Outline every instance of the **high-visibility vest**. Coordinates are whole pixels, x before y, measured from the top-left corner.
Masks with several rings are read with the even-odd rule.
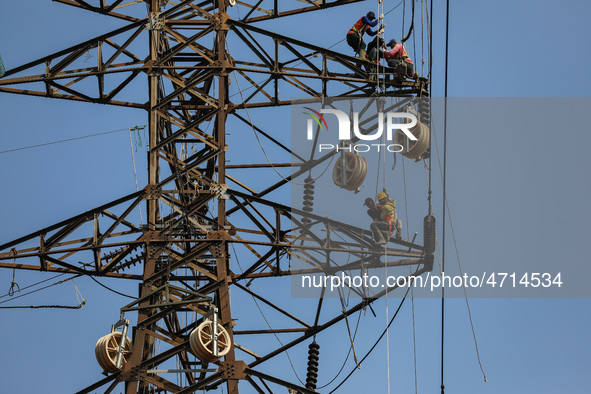
[[[363,17],[361,17],[353,26],[348,33],[349,34],[355,33],[362,37],[365,32],[369,27],[369,25],[365,24],[363,21]]]
[[[404,45],[401,44],[402,50],[402,55],[400,55],[400,58],[404,61],[408,62],[412,64],[413,63],[411,59],[410,59],[406,50],[404,46]]]
[[[381,210],[381,221],[389,223],[389,231],[393,233],[393,227],[395,223],[396,219],[396,214],[395,210],[396,204],[395,200],[389,200],[382,206],[378,204],[377,205]]]

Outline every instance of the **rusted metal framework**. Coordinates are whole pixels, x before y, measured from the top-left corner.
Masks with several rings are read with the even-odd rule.
[[[243,112],[248,109],[291,105],[291,99],[280,95],[280,87],[286,86],[313,100],[323,97],[367,97],[376,91],[376,82],[369,79],[364,65],[355,58],[256,27],[255,22],[345,5],[360,0],[280,1],[208,1],[186,0],[106,1],[56,0],[62,3],[127,21],[124,27],[8,71],[0,83],[0,92],[146,109],[148,116],[149,143],[148,162],[148,183],[142,190],[0,246],[0,267],[78,274],[134,280],[141,283],[138,299],[123,310],[137,310],[137,321],[133,327],[133,352],[124,367],[81,390],[80,394],[102,390],[109,393],[124,381],[126,393],[155,392],[187,393],[227,385],[228,392],[236,394],[243,383],[258,392],[273,392],[269,385],[278,385],[303,393],[316,392],[278,376],[271,376],[260,368],[275,357],[354,314],[384,295],[385,291],[342,311],[333,311],[321,318],[321,299],[312,319],[296,316],[274,301],[250,289],[251,281],[308,272],[336,272],[348,268],[329,265],[330,253],[346,252],[372,266],[384,266],[383,255],[373,249],[371,239],[363,229],[290,207],[273,199],[273,193],[331,156],[293,163],[299,170],[277,182],[270,182],[259,192],[248,184],[255,171],[282,167],[288,164],[259,162],[243,155],[226,164],[230,156],[226,138],[230,118],[234,129],[245,128],[290,155],[290,148],[275,133],[253,123]],[[217,308],[220,323],[228,332],[233,342],[230,352],[215,365],[194,361],[189,350],[189,335],[199,322],[180,321],[178,313],[189,311],[204,317],[212,307]],[[265,328],[242,330],[231,310],[230,287],[242,295],[251,295],[288,318],[296,327],[276,330]],[[390,265],[417,265],[419,274],[432,269],[432,255],[425,254],[421,245],[397,240],[398,248],[389,249]],[[233,338],[272,332],[297,333],[297,338],[263,353],[236,344]],[[427,80],[410,81],[385,80],[386,96],[427,96]],[[156,370],[169,367],[172,359],[181,366],[186,384],[181,387]],[[285,261],[296,254],[310,261],[310,269],[292,270]],[[240,269],[232,258],[231,245],[241,245],[249,251]],[[133,224],[132,213],[141,203],[147,207],[147,225]],[[147,91],[127,94],[137,79],[148,80],[147,99],[133,99]],[[327,227],[340,238],[320,238],[310,230],[310,224]],[[246,10],[241,20],[231,19],[226,12],[232,2]],[[232,99],[230,85],[231,76],[242,83],[238,102]],[[98,62],[91,67],[79,60],[89,51]],[[183,157],[180,147],[189,143],[198,148]],[[308,244],[294,243],[297,236],[308,237]],[[21,264],[25,259],[39,264]],[[164,345],[157,351],[155,341]],[[240,170],[240,176],[227,173]]]

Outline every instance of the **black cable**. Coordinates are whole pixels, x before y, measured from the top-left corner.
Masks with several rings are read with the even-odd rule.
[[[406,3],[405,0],[403,0],[403,4],[402,19],[402,28],[401,35],[402,33],[402,38],[401,38],[402,43],[405,43],[402,40],[404,37],[405,18]],[[415,1],[413,0],[412,0],[413,2]]]
[[[331,394],[336,391],[339,387],[345,383],[348,379],[358,368],[363,362],[371,353],[379,343],[383,337],[387,332],[389,328],[397,316],[411,288],[411,284],[410,283],[405,294],[395,313],[385,329],[375,343],[368,352],[359,362],[341,383],[328,394]],[[386,297],[388,296],[386,293]]]
[[[137,297],[130,296],[117,291],[101,283],[93,277],[91,276],[89,276],[91,279],[101,286],[112,292],[122,296],[127,297],[133,299],[137,299]]]
[[[57,275],[47,279],[45,279],[36,283],[29,285],[25,287],[21,288],[19,292],[29,288],[32,287],[36,286],[40,284],[51,280],[61,276],[66,275],[66,273],[62,273],[62,274]],[[12,297],[13,296],[9,293],[0,296],[0,298],[8,297],[8,296]]]
[[[79,277],[83,275],[84,274],[77,274],[67,279],[60,281],[54,283],[38,289],[32,291],[28,293],[22,294],[1,302],[0,303],[1,304],[11,301],[24,296],[43,290],[56,285],[64,283],[72,279],[78,278]]]
[[[415,7],[414,0],[412,2],[412,15],[411,24],[407,35],[401,39],[402,44],[403,43],[409,39],[414,27],[414,23]],[[415,59],[416,61],[416,56]]]
[[[85,301],[77,306],[71,306],[53,305],[25,306],[0,306],[0,309],[41,309],[45,308],[62,309],[81,309],[85,303]]]
[[[449,0],[446,0],[446,33],[445,55],[444,98],[445,102],[444,115],[444,131],[443,164],[443,206],[442,213],[443,217],[442,240],[442,275],[445,271],[445,252],[446,208],[446,160],[447,126],[447,109],[448,87],[448,60],[449,38]],[[445,394],[444,377],[444,352],[445,316],[445,286],[442,286],[441,323],[441,394]]]
[[[353,345],[351,345],[348,352],[346,357],[340,369],[334,378],[331,380],[326,384],[317,388],[318,391],[318,389],[322,389],[328,386],[334,382],[342,372],[344,368],[353,349]],[[359,312],[358,321],[357,321],[355,330],[353,336],[353,340],[355,340],[359,326],[360,321],[361,317],[361,312]]]
[[[431,82],[429,85],[429,96],[431,97],[433,96],[432,91],[432,82],[433,50],[433,0],[430,1],[431,16],[429,22],[429,67],[428,78]]]
[[[28,149],[39,147],[55,144],[78,140],[98,136],[105,135],[122,131],[126,131],[130,128],[124,128],[126,129],[121,129],[110,131],[83,136],[51,142],[34,145],[18,148],[11,149],[2,151],[0,151],[0,154],[23,150]]]

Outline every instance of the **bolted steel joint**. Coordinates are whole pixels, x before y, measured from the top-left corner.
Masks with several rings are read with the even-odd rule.
[[[227,13],[216,13],[213,18],[212,21],[215,30],[218,31],[226,31],[230,30],[230,25],[227,20],[231,19]]]
[[[164,18],[160,12],[150,12],[147,18],[147,22],[145,26],[146,30],[163,30],[165,24],[164,19]]]

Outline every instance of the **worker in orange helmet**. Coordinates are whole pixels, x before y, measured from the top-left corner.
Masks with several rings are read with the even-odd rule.
[[[396,231],[396,238],[401,240],[402,222],[396,218],[396,204],[395,200],[390,199],[386,192],[380,192],[377,197],[378,202],[373,209],[368,210],[368,214],[374,218],[374,222],[370,226],[373,238],[377,245],[381,245],[385,244],[389,241],[392,234]],[[376,209],[379,210],[379,218],[376,214]]]
[[[388,42],[387,46],[392,48],[384,53],[384,57],[387,62],[389,67],[394,69],[395,73],[404,78],[417,78],[418,76],[414,71],[414,65],[407,52],[403,45],[396,40],[394,38]]]
[[[350,29],[346,36],[347,42],[359,56],[360,59],[365,60],[366,58],[366,45],[362,38],[365,32],[371,36],[375,36],[383,27],[383,25],[379,27],[376,31],[371,30],[371,27],[375,27],[379,21],[383,19],[383,15],[380,15],[376,20],[376,16],[374,12],[370,11],[366,15],[361,17]]]

